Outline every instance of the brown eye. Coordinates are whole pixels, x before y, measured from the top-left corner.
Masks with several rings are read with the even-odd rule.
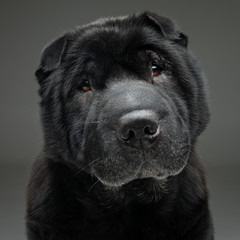
[[[91,87],[89,81],[87,80],[83,80],[81,85],[81,89],[84,93],[85,92],[91,91]]]
[[[156,65],[152,65],[152,75],[155,76],[159,76],[161,74],[162,70],[162,68],[160,68],[160,67]]]

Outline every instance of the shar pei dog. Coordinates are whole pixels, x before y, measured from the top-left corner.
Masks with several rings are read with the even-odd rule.
[[[204,169],[195,151],[198,136],[203,132],[209,120],[209,113],[205,80],[195,58],[188,49],[188,37],[169,19],[150,12],[143,12],[128,16],[112,18],[103,18],[68,32],[51,43],[43,51],[40,64],[36,72],[36,76],[39,83],[40,104],[44,138],[42,151],[33,165],[27,191],[26,225],[28,240],[178,240],[213,240],[213,230],[211,216],[208,205],[208,197]]]

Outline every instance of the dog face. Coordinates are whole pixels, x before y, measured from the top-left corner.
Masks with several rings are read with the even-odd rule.
[[[187,48],[187,37],[168,19],[149,12],[128,17],[103,19],[68,33],[51,44],[44,50],[40,67],[36,72],[40,85],[42,117],[45,134],[45,150],[59,154],[67,161],[92,175],[108,186],[120,186],[135,179],[144,178],[151,178],[162,179],[179,173],[186,165],[191,151],[197,137],[204,129],[208,121],[209,116],[205,93],[204,80],[195,60]]]

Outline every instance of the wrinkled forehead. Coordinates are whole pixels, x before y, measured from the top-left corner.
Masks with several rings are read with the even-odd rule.
[[[88,57],[104,56],[111,57],[120,57],[135,53],[145,49],[146,50],[150,48],[158,48],[161,44],[161,36],[157,32],[153,30],[149,27],[144,25],[137,25],[137,23],[123,22],[118,23],[118,24],[110,22],[102,25],[90,26],[88,28],[80,30],[74,46],[74,52],[83,54],[88,55]]]
[[[147,34],[145,29],[139,27],[134,29],[126,26],[125,28],[117,26],[111,27],[104,26],[106,27],[93,27],[79,33],[79,34],[70,50],[70,54],[71,58],[70,62],[74,62],[74,68],[83,69],[87,72],[94,72],[100,74],[100,72],[104,73],[104,78],[125,74],[129,75],[137,73],[141,76],[147,74],[147,72],[142,72],[147,63],[147,57],[146,50],[153,48],[154,42],[152,39],[156,38],[153,33]],[[152,35],[152,38],[148,38]]]

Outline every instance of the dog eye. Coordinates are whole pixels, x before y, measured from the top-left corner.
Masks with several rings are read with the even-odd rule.
[[[162,70],[163,69],[158,66],[154,64],[152,66],[152,75],[155,76],[159,76],[161,74]]]
[[[81,84],[81,89],[84,93],[85,92],[91,91],[91,87],[89,81],[85,79],[84,79]]]

